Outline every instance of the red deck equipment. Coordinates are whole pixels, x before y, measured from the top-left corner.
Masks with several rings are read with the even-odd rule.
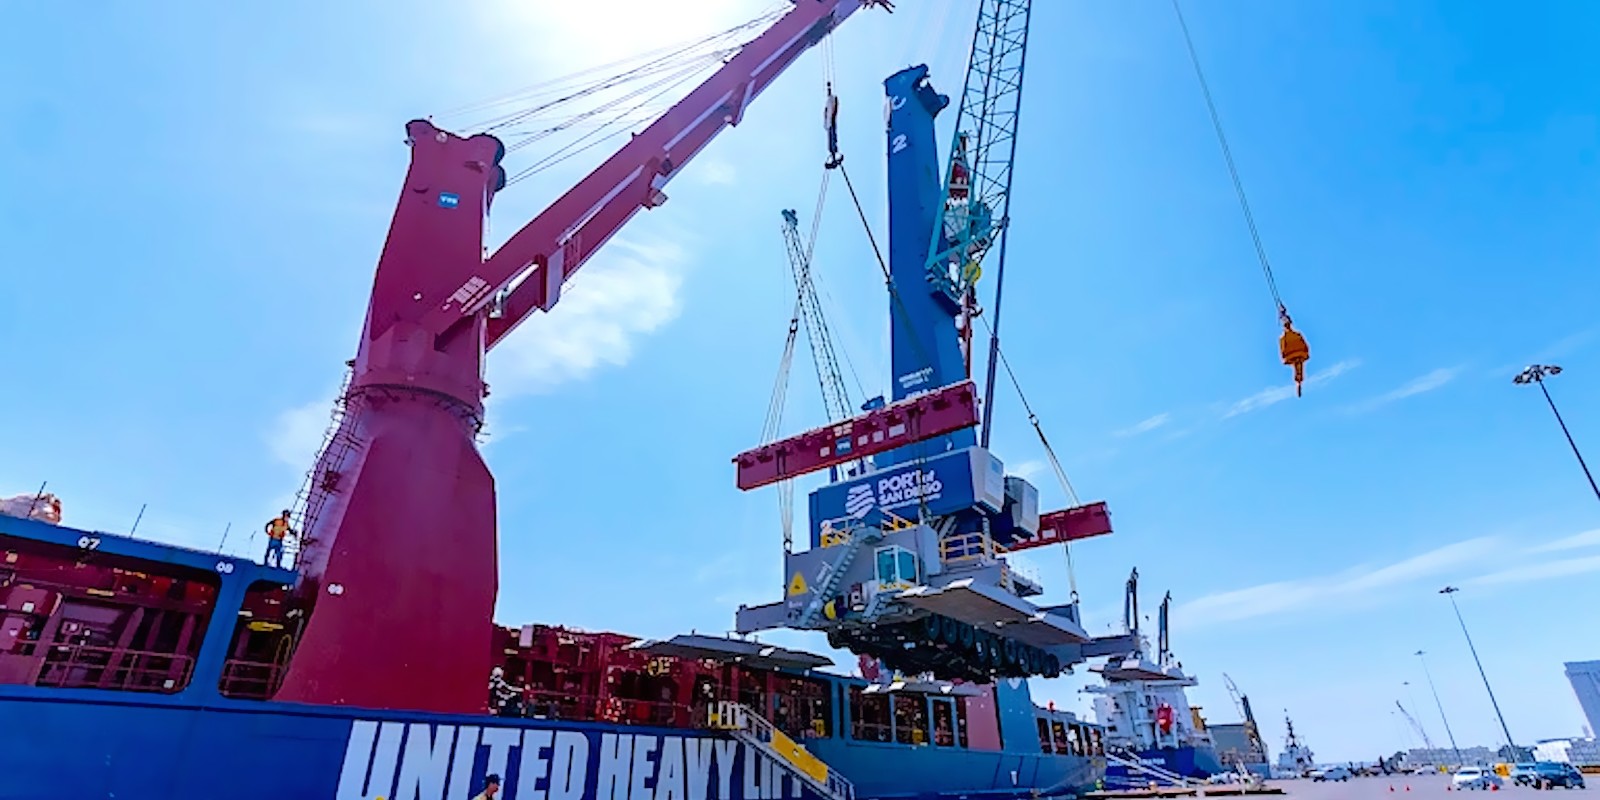
[[[1109,534],[1113,531],[1106,502],[1098,501],[1089,504],[1043,514],[1040,519],[1038,536],[1008,545],[1008,550],[1017,551]]]

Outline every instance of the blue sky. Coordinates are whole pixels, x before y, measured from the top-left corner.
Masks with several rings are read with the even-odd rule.
[[[1391,709],[1423,678],[1412,652],[1424,648],[1461,743],[1496,743],[1499,730],[1440,586],[1453,582],[1517,739],[1577,734],[1582,720],[1559,663],[1600,657],[1600,639],[1584,617],[1600,600],[1600,511],[1540,397],[1509,379],[1525,362],[1550,359],[1570,369],[1551,384],[1578,439],[1600,457],[1597,213],[1600,205],[1598,9],[1582,2],[1190,2],[1186,8],[1287,303],[1312,344],[1312,382],[1302,400],[1287,396],[1271,309],[1170,10],[1163,0],[1125,3],[1041,3],[1035,12],[1011,243],[1005,348],[1080,493],[1112,503],[1118,533],[1074,550],[1087,616],[1097,630],[1114,624],[1127,569],[1139,566],[1151,611],[1167,587],[1176,595],[1175,647],[1204,684],[1193,694],[1213,721],[1235,718],[1220,677],[1227,671],[1249,695],[1276,750],[1285,707],[1321,758],[1364,759],[1411,744]],[[100,8],[30,5],[0,33],[0,268],[0,348],[13,368],[1,399],[0,494],[30,492],[47,479],[75,526],[125,532],[146,503],[139,534],[198,547],[259,550],[249,534],[300,485],[356,332],[405,161],[403,123],[754,16],[762,1],[541,3],[487,0],[460,9],[406,2]],[[809,54],[669,187],[670,203],[639,218],[582,272],[555,313],[532,321],[493,355],[490,459],[500,486],[503,622],[546,621],[654,635],[729,628],[734,606],[778,599],[782,581],[775,496],[735,491],[729,457],[757,442],[791,305],[777,211],[814,204],[821,157],[821,60]],[[959,91],[972,0],[901,0],[899,14],[861,14],[835,38],[845,152],[882,237],[881,79],[902,66],[926,61],[942,91]],[[859,225],[835,191],[817,254],[837,336],[869,388],[887,383],[886,303]],[[1064,502],[1012,392],[1000,391],[996,453],[1039,485],[1047,505]],[[582,173],[576,162],[514,187],[497,201],[491,235],[498,243]],[[788,429],[821,420],[805,357],[794,378]],[[1033,558],[1057,600],[1067,592],[1059,551]],[[1038,685],[1041,696],[1076,705],[1078,679]],[[1441,742],[1437,712],[1426,702],[1418,716]]]

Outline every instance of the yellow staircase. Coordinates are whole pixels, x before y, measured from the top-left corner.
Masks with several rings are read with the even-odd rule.
[[[830,800],[854,800],[854,788],[850,781],[839,774],[793,739],[778,729],[768,720],[744,704],[728,701],[719,701],[709,709],[709,727],[730,732],[738,740],[751,745],[767,755],[787,765],[796,777]]]

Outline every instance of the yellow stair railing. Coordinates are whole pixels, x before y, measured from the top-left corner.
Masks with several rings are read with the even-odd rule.
[[[854,800],[854,789],[850,781],[838,773],[762,716],[743,704],[730,701],[719,701],[709,709],[709,727],[734,733],[736,737],[752,743],[788,764],[800,778],[810,783],[825,796],[838,800]]]

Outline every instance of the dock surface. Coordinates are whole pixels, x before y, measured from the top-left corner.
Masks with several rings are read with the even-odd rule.
[[[1155,793],[1110,791],[1091,793],[1085,797],[1118,800],[1122,798],[1253,797],[1270,798],[1274,800],[1457,800],[1463,793],[1450,790],[1449,777],[1440,775],[1355,777],[1343,782],[1315,782],[1308,780],[1273,780],[1267,782],[1267,788],[1279,790],[1281,794],[1240,794],[1237,786],[1209,786],[1190,789],[1162,789]],[[1473,792],[1470,796],[1513,796],[1531,798],[1548,795],[1532,788],[1513,786],[1508,779],[1498,792]],[[1588,786],[1583,790],[1555,790],[1557,797],[1579,800],[1586,798],[1600,799],[1600,781],[1586,775]]]

